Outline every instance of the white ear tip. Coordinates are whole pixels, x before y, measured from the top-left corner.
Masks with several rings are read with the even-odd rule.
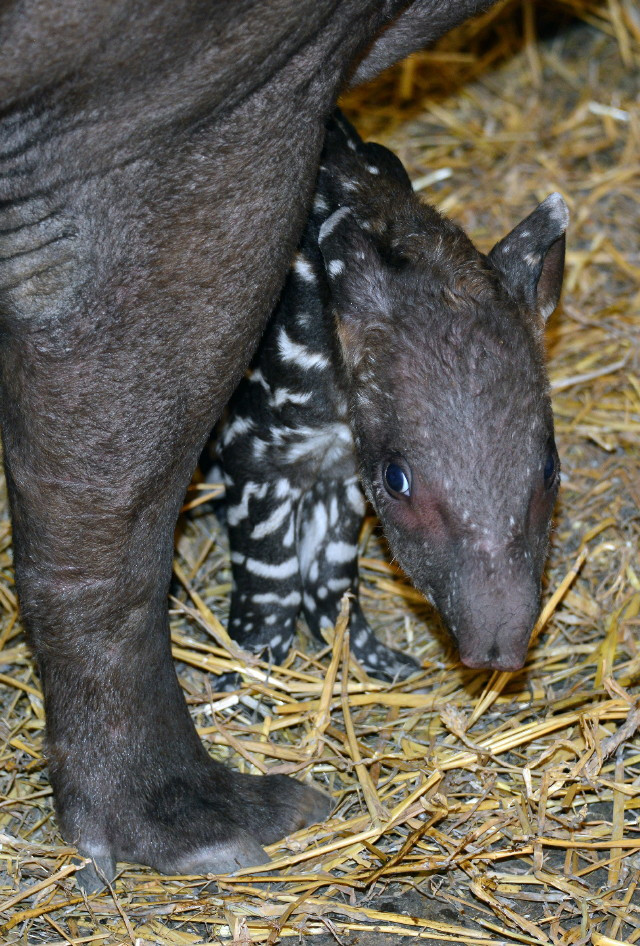
[[[563,232],[567,229],[569,222],[569,209],[562,195],[558,192],[553,192],[542,202],[541,206],[548,210],[553,220],[562,228]]]

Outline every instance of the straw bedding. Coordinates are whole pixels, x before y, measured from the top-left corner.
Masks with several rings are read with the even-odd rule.
[[[535,4],[527,0],[510,0],[346,99],[343,106],[365,137],[374,137],[397,151],[424,197],[460,222],[485,250],[554,189],[563,193],[571,208],[564,304],[551,321],[547,336],[563,480],[545,588],[545,605],[525,670],[509,675],[463,669],[434,614],[388,560],[374,520],[367,520],[360,539],[364,605],[380,637],[417,655],[425,670],[406,685],[393,687],[369,680],[349,658],[343,619],[320,653],[302,636],[285,668],[243,662],[223,630],[230,583],[226,540],[212,512],[210,487],[193,484],[177,540],[172,608],[174,653],[192,713],[207,747],[220,759],[248,772],[281,772],[313,778],[335,796],[332,819],[271,847],[272,864],[203,887],[202,878],[170,878],[127,865],[112,889],[85,901],[74,881],[73,851],[57,835],[42,748],[44,717],[38,681],[19,623],[11,567],[11,530],[4,504],[0,526],[0,942],[102,944],[323,943],[498,943],[609,944],[640,941],[640,699],[640,558],[640,208],[639,9],[633,0],[568,0]],[[242,666],[244,685],[237,694],[216,694],[215,674]]]

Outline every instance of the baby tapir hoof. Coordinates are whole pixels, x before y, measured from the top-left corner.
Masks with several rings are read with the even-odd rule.
[[[408,655],[386,646],[379,641],[361,613],[357,614],[357,604],[350,620],[350,650],[351,654],[368,675],[376,679],[392,682],[406,679],[421,670],[420,664]],[[289,649],[290,641],[287,642],[284,652],[274,654],[270,645],[255,646],[252,640],[249,645],[245,640],[245,646],[250,646],[267,664],[277,664],[283,662]],[[221,692],[230,692],[240,688],[242,684],[242,675],[234,672],[219,675],[216,679],[216,689]]]
[[[75,874],[79,884],[86,893],[96,892],[113,881],[116,875],[116,861],[145,864],[164,874],[214,875],[232,873],[247,867],[268,863],[269,859],[263,847],[311,824],[325,820],[331,809],[331,799],[320,791],[284,776],[248,776],[233,774],[224,803],[220,803],[220,796],[202,797],[199,791],[183,785],[170,785],[166,794],[172,798],[166,810],[160,805],[153,811],[148,807],[138,811],[136,817],[129,816],[126,823],[127,839],[121,835],[115,843],[98,845],[78,843],[79,852],[92,860]]]
[[[420,670],[420,665],[411,657],[397,650],[387,647],[379,641],[360,612],[357,608],[352,616],[350,634],[350,649],[353,656],[364,670],[371,676],[377,679],[393,682],[406,679]]]

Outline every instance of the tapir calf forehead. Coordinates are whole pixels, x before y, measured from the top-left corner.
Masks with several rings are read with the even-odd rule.
[[[483,507],[490,519],[499,507],[521,516],[535,485],[541,478],[549,439],[553,432],[551,409],[543,373],[536,357],[513,357],[510,345],[501,346],[497,340],[470,335],[467,343],[482,346],[480,355],[464,347],[443,353],[442,343],[416,332],[413,338],[397,339],[382,364],[384,374],[364,385],[356,407],[362,434],[362,448],[369,454],[373,468],[397,454],[408,463],[416,480],[416,495],[421,489],[436,492],[457,515],[469,507],[477,518]]]

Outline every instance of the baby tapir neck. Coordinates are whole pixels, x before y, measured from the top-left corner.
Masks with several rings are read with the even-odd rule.
[[[259,351],[252,374],[235,394],[221,448],[230,499],[229,519],[234,575],[230,633],[255,649],[270,648],[274,660],[284,658],[300,607],[314,632],[335,620],[340,597],[346,589],[357,595],[356,541],[362,512],[356,473],[378,514],[395,556],[421,591],[436,604],[459,645],[462,660],[469,666],[514,669],[522,665],[539,606],[540,584],[559,473],[541,341],[544,321],[557,302],[561,285],[567,212],[561,197],[553,194],[486,256],[477,250],[459,227],[419,201],[398,158],[379,145],[364,144],[339,112],[329,125],[312,213],[283,295]],[[370,672],[392,676],[410,671],[412,665],[376,641],[356,602],[352,618],[352,649]]]

